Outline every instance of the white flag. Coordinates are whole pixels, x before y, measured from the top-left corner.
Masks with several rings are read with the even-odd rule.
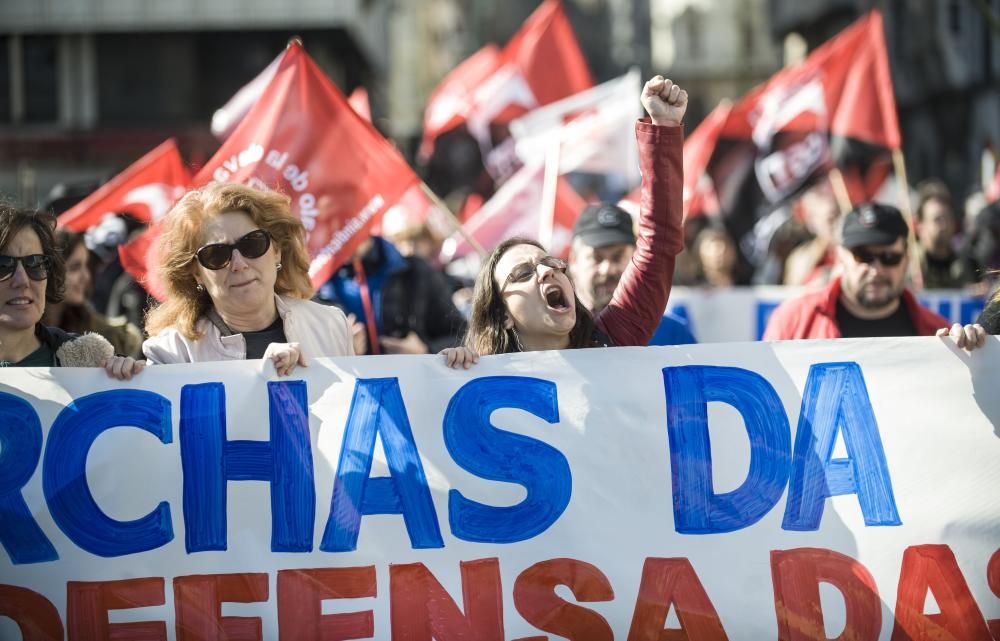
[[[635,120],[640,114],[641,80],[638,69],[632,69],[625,75],[546,106],[534,110],[522,117],[511,122],[510,130],[517,142],[517,154],[526,165],[543,161],[548,147],[558,141],[560,145],[559,173],[575,171],[622,175],[632,184],[639,182],[638,151],[633,131]]]

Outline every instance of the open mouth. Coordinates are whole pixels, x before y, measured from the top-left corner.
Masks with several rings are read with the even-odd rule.
[[[31,299],[25,298],[15,298],[7,301],[6,305],[21,306],[31,305]]]
[[[548,307],[553,310],[559,312],[569,311],[570,305],[565,294],[561,288],[557,287],[548,287],[543,292],[543,296]]]

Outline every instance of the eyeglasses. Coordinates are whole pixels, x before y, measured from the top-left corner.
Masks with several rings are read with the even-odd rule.
[[[208,244],[198,249],[195,255],[199,263],[208,270],[221,270],[230,264],[234,250],[238,250],[243,258],[254,259],[266,253],[270,247],[271,237],[267,231],[259,229],[247,234],[232,243],[216,243]]]
[[[29,278],[36,281],[44,280],[48,277],[49,257],[39,254],[20,256],[21,257],[14,256],[0,255],[0,281],[6,280],[12,277],[16,271],[18,262],[20,262]]]
[[[536,262],[534,261],[528,261],[520,263],[514,266],[506,278],[501,288],[502,292],[510,282],[521,283],[526,282],[535,276],[539,265],[543,265],[557,271],[565,273],[569,265],[564,261],[558,258],[551,256],[545,256]]]
[[[851,249],[851,252],[857,262],[867,264],[871,264],[877,260],[884,266],[889,267],[893,267],[899,265],[905,257],[905,253],[899,252],[887,251],[877,252],[862,248]]]

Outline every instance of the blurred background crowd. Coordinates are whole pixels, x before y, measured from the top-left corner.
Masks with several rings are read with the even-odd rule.
[[[511,153],[510,120],[497,111],[484,125],[472,120],[440,127],[430,112],[436,94],[456,69],[518,37],[539,0],[347,0],[280,3],[269,0],[145,3],[87,0],[68,2],[6,1],[0,5],[0,196],[20,206],[64,213],[170,136],[194,171],[206,163],[220,146],[220,108],[267,67],[292,36],[299,36],[312,57],[358,111],[396,146],[441,203],[466,223],[482,210],[519,168]],[[732,104],[788,66],[798,64],[873,8],[881,12],[905,172],[887,170],[863,197],[893,203],[912,216],[914,233],[910,282],[913,289],[959,289],[982,298],[993,290],[1000,250],[1000,0],[566,0],[561,3],[594,84],[611,81],[637,67],[641,78],[660,72],[687,89],[690,99],[685,125],[689,136],[713,113]],[[836,232],[843,214],[857,201],[850,175],[815,175],[767,204],[709,188],[695,210],[686,203],[685,248],[675,272],[674,285],[716,289],[753,285],[821,286],[835,271]],[[462,266],[448,216],[411,215],[398,209],[387,214],[356,255],[369,275],[385,271],[411,299],[399,307],[399,340],[420,324],[425,349],[446,345],[428,327],[466,307],[471,269]],[[61,233],[68,270],[66,302],[47,311],[46,323],[75,331],[103,322],[121,353],[137,354],[149,295],[123,266],[117,249],[142,231],[144,218],[124,209],[102,217],[79,234]],[[587,203],[621,201],[627,211],[638,176],[587,170],[567,173],[568,192],[555,204],[579,213]],[[337,303],[358,262],[348,263],[317,291],[321,300]],[[420,277],[425,264],[438,270],[455,307],[439,300],[437,280]],[[709,163],[700,170],[715,180],[726,169]]]

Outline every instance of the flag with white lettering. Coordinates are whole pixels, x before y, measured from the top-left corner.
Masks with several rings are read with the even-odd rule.
[[[559,0],[544,0],[497,56],[492,48],[483,49],[452,72],[432,95],[426,109],[425,128],[422,150],[428,156],[434,139],[443,132],[464,123],[486,152],[492,147],[490,123],[505,123],[537,107],[583,91],[593,85],[592,77],[568,19]]]
[[[880,12],[874,9],[816,50],[801,63],[784,69],[736,103],[722,128],[707,167],[731,231],[740,236],[753,227],[756,218],[797,193],[835,166],[841,169],[855,202],[873,197],[892,168],[890,151],[901,147],[901,139]]]

